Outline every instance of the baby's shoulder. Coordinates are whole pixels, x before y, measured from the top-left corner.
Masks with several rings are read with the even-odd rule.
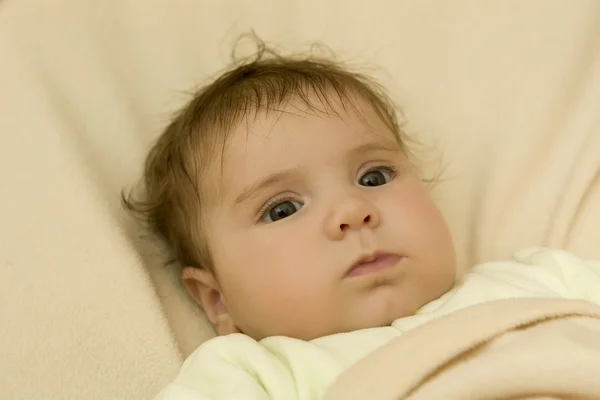
[[[463,287],[480,287],[486,290],[493,288],[499,288],[515,297],[521,291],[523,295],[574,298],[588,297],[587,292],[592,289],[596,291],[600,288],[600,262],[587,260],[565,250],[540,247],[532,247],[515,252],[512,258],[506,261],[496,261],[479,264],[466,274],[463,279]],[[584,297],[582,290],[586,292]]]
[[[588,268],[595,262],[583,259],[570,252],[560,249],[541,247],[529,247],[513,253],[512,257],[506,260],[490,261],[478,264],[468,271],[467,275],[471,273],[493,272],[504,271],[518,274],[520,273],[524,274],[532,272],[548,271],[552,272],[562,268],[572,269],[577,268]]]

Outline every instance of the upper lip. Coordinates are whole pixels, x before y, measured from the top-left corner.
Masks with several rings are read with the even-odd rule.
[[[359,257],[357,259],[348,269],[346,273],[347,274],[348,274],[354,269],[360,265],[364,263],[375,261],[377,259],[381,257],[392,255],[391,253],[381,251],[377,251],[372,253],[362,255]]]

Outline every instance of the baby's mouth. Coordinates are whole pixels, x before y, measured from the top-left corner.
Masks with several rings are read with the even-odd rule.
[[[354,277],[378,273],[396,266],[404,257],[394,254],[381,252],[377,252],[369,255],[364,255],[358,258],[356,262],[352,264],[347,273],[347,277]]]

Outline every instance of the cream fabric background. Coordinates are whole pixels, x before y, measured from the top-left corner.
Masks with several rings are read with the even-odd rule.
[[[290,49],[303,48],[312,41],[321,40],[346,61],[369,68],[387,85],[409,117],[408,130],[442,151],[447,166],[445,182],[434,192],[452,228],[463,268],[484,260],[507,257],[514,249],[534,245],[564,247],[586,257],[600,258],[600,212],[600,134],[598,129],[600,94],[600,2],[593,0],[420,1],[262,0],[258,1],[206,0],[3,0],[0,4],[0,358],[0,398],[11,398],[147,399],[177,372],[183,356],[212,334],[199,311],[186,299],[174,276],[136,239],[138,231],[119,206],[119,189],[138,180],[146,150],[168,120],[170,112],[187,99],[186,93],[227,64],[232,44],[237,35],[253,27],[261,37]]]

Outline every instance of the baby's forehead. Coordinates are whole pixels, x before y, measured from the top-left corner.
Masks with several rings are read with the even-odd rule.
[[[327,141],[335,132],[326,130],[327,127],[335,127],[343,130],[341,137],[348,141],[377,140],[391,140],[400,144],[398,135],[390,129],[389,125],[378,115],[373,107],[361,99],[357,99],[352,102],[337,100],[316,106],[303,100],[295,99],[275,109],[258,110],[242,119],[231,131],[228,136],[224,154],[226,158],[233,152],[242,150],[246,153],[252,144],[261,146],[267,143],[292,142],[297,145],[311,140],[310,134],[314,130],[323,129],[322,142]]]
[[[385,124],[367,111],[347,109],[331,111],[327,114],[297,107],[289,107],[282,111],[262,113],[240,125],[233,132],[223,154],[222,163],[226,174],[240,169],[249,170],[260,168],[266,169],[300,167],[322,157],[334,159],[357,147],[369,145],[387,147],[399,146],[396,135],[387,128]]]

